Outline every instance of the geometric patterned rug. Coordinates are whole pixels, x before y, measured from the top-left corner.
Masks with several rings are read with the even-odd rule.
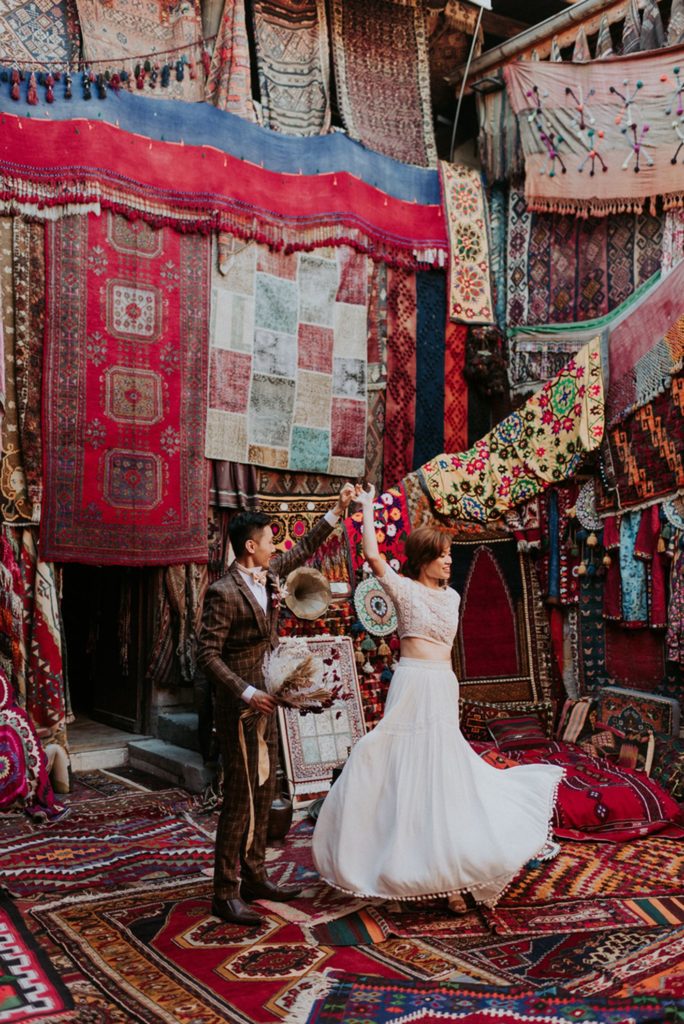
[[[42,1019],[49,1015],[53,1020],[73,1008],[72,998],[42,949],[35,942],[11,901],[5,897],[0,897],[0,1020],[5,1024],[12,1024]]]
[[[125,795],[89,800],[73,805],[69,816],[52,827],[37,827],[23,817],[5,816],[0,829],[0,876],[6,889],[15,897],[42,899],[49,895],[115,891],[127,885],[198,873],[213,863],[213,844],[203,831],[184,817],[183,811],[190,801],[188,794],[180,790],[167,790],[161,793],[127,791]]]
[[[622,1024],[675,1019],[675,1005],[664,1008],[662,1002],[651,998],[616,999],[595,997],[589,1000],[565,995],[549,994],[462,984],[407,982],[388,983],[379,978],[346,976],[331,981],[330,991],[318,1000],[309,1018],[309,1024],[337,1024],[341,1021],[360,1022],[364,1024],[402,1024],[409,1021],[460,1021],[464,1024],[483,1024],[494,1019],[503,1024],[558,1021],[599,1022],[606,1024]]]

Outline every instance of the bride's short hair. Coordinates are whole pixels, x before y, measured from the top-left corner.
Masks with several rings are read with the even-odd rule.
[[[416,528],[408,537],[405,543],[406,561],[403,568],[403,573],[410,578],[417,579],[423,566],[433,561],[449,548],[451,543],[450,537],[444,530],[437,526],[426,524]]]

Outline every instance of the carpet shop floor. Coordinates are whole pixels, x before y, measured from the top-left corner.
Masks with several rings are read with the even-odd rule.
[[[216,814],[203,814],[197,801],[179,789],[148,793],[95,772],[76,784],[69,818],[53,826],[39,826],[11,814],[0,820],[0,872],[27,934],[63,987],[64,1008],[56,1019],[101,1024],[141,1021],[147,1024],[267,1024],[279,1021],[333,1020],[325,992],[338,978],[371,977],[378,986],[414,982],[426,986],[427,998],[446,983],[477,984],[544,997],[550,988],[576,1000],[648,997],[665,1005],[684,998],[684,895],[681,842],[647,837],[630,844],[563,843],[560,858],[522,873],[496,911],[473,910],[459,918],[448,913],[443,903],[369,905],[328,889],[317,878],[310,856],[312,826],[305,818],[296,820],[285,842],[269,849],[269,874],[275,881],[302,884],[302,896],[291,904],[259,904],[264,916],[261,926],[248,932],[210,917],[211,863]],[[363,1019],[368,1024],[386,1020],[371,1008]],[[601,1019],[574,1015],[573,1021]]]

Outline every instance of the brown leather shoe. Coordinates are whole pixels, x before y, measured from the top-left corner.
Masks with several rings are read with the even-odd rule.
[[[258,913],[248,906],[239,897],[224,899],[214,897],[211,906],[211,914],[227,922],[248,927],[254,927],[259,925],[263,919]]]
[[[243,900],[250,902],[256,900],[268,900],[274,902],[288,902],[299,896],[302,891],[302,887],[286,886],[278,886],[267,880],[260,881],[242,880],[240,894]]]

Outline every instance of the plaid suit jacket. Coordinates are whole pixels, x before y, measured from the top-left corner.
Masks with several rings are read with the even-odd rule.
[[[241,702],[241,695],[248,685],[263,686],[263,662],[265,653],[277,646],[278,603],[272,599],[278,576],[283,577],[307,560],[334,528],[322,517],[294,548],[273,557],[268,570],[267,586],[271,597],[267,612],[263,611],[236,565],[232,564],[224,576],[208,588],[204,599],[203,618],[198,647],[198,663],[215,687],[217,701],[223,704]]]

